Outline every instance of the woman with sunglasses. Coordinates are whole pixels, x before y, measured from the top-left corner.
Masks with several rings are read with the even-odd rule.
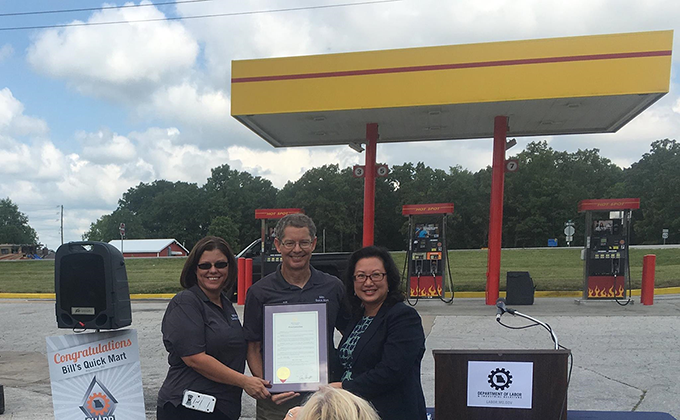
[[[376,409],[382,419],[397,420],[426,420],[425,401],[420,379],[421,362],[425,349],[425,338],[421,320],[415,309],[405,304],[399,272],[387,249],[369,246],[354,252],[350,257],[347,271],[344,278],[348,299],[352,307],[353,321],[349,323],[339,347],[339,355],[344,368],[342,382],[331,383],[331,386],[345,389],[369,401]]]
[[[159,392],[157,404],[157,420],[201,419],[238,420],[241,410],[241,396],[244,389],[250,396],[260,399],[269,397],[268,382],[259,378],[244,375],[247,346],[239,319],[226,293],[232,289],[237,277],[237,267],[235,257],[226,241],[221,238],[209,236],[202,239],[194,246],[186,261],[181,274],[180,283],[184,290],[175,295],[168,305],[161,326],[164,346],[168,352],[169,371]],[[212,412],[198,410],[188,401],[182,404],[185,391],[192,395],[191,400],[195,403],[197,393],[210,396],[216,399]]]

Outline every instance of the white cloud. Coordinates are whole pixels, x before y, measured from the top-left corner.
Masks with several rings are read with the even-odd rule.
[[[121,163],[130,161],[134,159],[136,154],[136,149],[130,140],[123,136],[117,135],[107,130],[101,130],[95,133],[90,133],[78,132],[77,137],[82,146],[82,157],[92,162],[101,164],[112,163]]]
[[[50,182],[58,177],[63,173],[65,162],[63,153],[52,143],[48,141],[42,141],[31,148],[32,156],[30,158],[30,164],[26,165],[29,160],[23,163],[33,170],[34,175],[33,179],[40,182]]]
[[[18,142],[8,137],[0,136],[0,147],[3,151],[0,155],[0,173],[4,176],[15,174],[20,175],[25,168],[24,162],[26,162],[30,155],[30,150],[29,146]]]
[[[82,159],[76,154],[65,155],[50,140],[35,141],[29,145],[13,141],[14,146],[2,154],[0,165],[7,176],[0,188],[2,194],[31,202],[42,201],[50,202],[77,201],[79,206],[84,207],[99,203],[114,204],[127,187],[128,180],[121,179],[115,165],[97,165]]]
[[[158,89],[151,97],[149,103],[139,106],[138,111],[139,116],[154,114],[164,117],[167,121],[179,121],[189,125],[201,127],[207,126],[220,130],[224,130],[231,119],[230,112],[230,101],[228,95],[220,90],[205,89],[201,90],[194,84],[186,82],[178,85],[171,85]]]
[[[180,22],[160,22],[136,23],[125,25],[111,25],[49,29],[39,33],[28,50],[27,59],[36,70],[52,77],[64,79],[81,91],[90,95],[107,97],[124,102],[150,92],[155,88],[167,82],[185,77],[194,65],[199,49],[197,42]],[[131,21],[147,19],[162,19],[166,16],[155,7],[132,8],[103,10],[93,13],[87,22],[94,23],[117,21]]]
[[[24,105],[14,97],[9,88],[0,89],[0,134],[15,135],[19,136],[30,135],[45,135],[48,131],[47,123],[41,119],[24,115]]]
[[[12,56],[14,52],[14,50],[11,44],[4,44],[0,49],[0,63],[6,59],[7,58]]]
[[[269,179],[278,188],[282,188],[288,180],[296,180],[311,168],[318,167],[328,164],[339,164],[341,169],[362,162],[365,158],[348,147],[291,148],[262,151],[254,150],[239,146],[233,146],[228,149],[231,160],[240,161],[242,169],[254,175]]]
[[[672,108],[672,111],[676,113],[676,114],[680,114],[680,96],[675,102],[675,103]]]
[[[313,32],[317,27],[306,12],[291,12],[289,13],[259,14],[191,20],[184,21],[184,25],[204,46],[204,54],[206,63],[207,83],[211,83],[213,87],[224,89],[230,85],[231,63],[232,59],[255,58],[306,54],[315,50],[314,45],[316,41]],[[247,2],[208,2],[196,4],[177,4],[178,13],[183,16],[189,16],[264,10],[280,8],[282,3],[274,3],[270,1],[255,0]],[[304,4],[298,1],[287,1],[284,7],[296,7]]]
[[[136,143],[139,156],[141,160],[135,170],[145,169],[153,171],[153,179],[163,179],[171,181],[182,181],[203,184],[210,175],[213,167],[226,163],[230,163],[227,149],[202,149],[191,143],[191,139],[187,139],[175,128],[164,129],[160,128],[152,128],[144,132],[132,132],[127,136]]]

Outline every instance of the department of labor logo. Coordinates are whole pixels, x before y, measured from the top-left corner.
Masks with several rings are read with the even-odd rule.
[[[110,392],[95,376],[93,379],[84,395],[80,408],[86,415],[86,420],[115,420],[114,412],[118,402]]]
[[[512,383],[512,376],[509,371],[503,368],[497,368],[492,371],[488,376],[488,382],[492,388],[500,391],[510,387]]]

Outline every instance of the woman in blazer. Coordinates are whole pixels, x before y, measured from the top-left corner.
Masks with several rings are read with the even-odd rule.
[[[369,246],[354,252],[350,258],[344,280],[352,308],[353,318],[344,333],[339,349],[339,353],[344,369],[342,382],[334,382],[331,386],[345,389],[369,401],[375,407],[382,419],[391,420],[426,420],[425,401],[420,379],[421,362],[425,349],[425,339],[420,316],[415,309],[405,304],[399,272],[387,249]]]

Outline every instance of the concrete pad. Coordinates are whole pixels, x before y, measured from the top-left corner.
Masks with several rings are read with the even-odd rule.
[[[680,295],[658,298],[653,306],[635,305],[622,307],[613,302],[603,302],[596,305],[576,305],[573,298],[540,298],[532,306],[517,306],[513,308],[550,324],[562,345],[572,350],[574,364],[568,398],[568,408],[574,410],[663,411],[680,419],[680,405],[676,399],[680,391],[680,384],[676,379],[680,356]],[[0,299],[0,317],[3,321],[3,331],[0,337],[0,384],[4,384],[6,412],[3,419],[53,418],[50,382],[47,366],[45,336],[72,334],[71,330],[57,329],[54,311],[54,301]],[[450,305],[432,300],[421,300],[415,305],[422,317],[427,339],[427,349],[422,366],[422,379],[428,406],[434,406],[434,365],[432,349],[545,349],[553,346],[549,333],[540,327],[512,331],[495,322],[495,307],[485,305],[483,299],[457,299]],[[160,323],[168,301],[164,300],[133,301],[133,327],[138,331],[144,396],[148,419],[155,419],[155,397],[167,373],[167,354],[161,342]],[[254,418],[255,408],[254,400],[244,394],[242,416],[245,420]],[[524,325],[520,318],[505,314],[501,321],[516,326]],[[237,307],[237,312],[242,316],[242,307]]]

